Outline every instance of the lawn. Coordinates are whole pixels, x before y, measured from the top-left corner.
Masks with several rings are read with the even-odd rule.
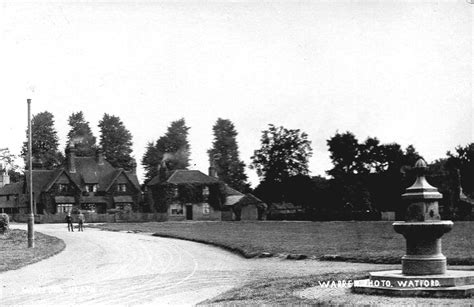
[[[35,248],[27,248],[27,232],[23,230],[13,229],[8,235],[0,237],[0,272],[17,269],[26,265],[37,262],[41,260],[57,254],[65,248],[65,244],[63,240],[37,232],[35,232]]]
[[[106,224],[97,226],[105,230],[151,232],[158,236],[178,238],[216,245],[239,253],[245,257],[266,256],[279,256],[297,259],[310,258],[315,258],[323,260],[336,260],[360,262],[398,264],[405,251],[405,241],[403,236],[393,231],[392,222],[368,222],[364,221],[342,222],[307,222],[262,221],[258,222],[163,222],[141,223]],[[448,258],[448,264],[474,265],[474,222],[456,222],[452,231],[443,236],[443,252]]]

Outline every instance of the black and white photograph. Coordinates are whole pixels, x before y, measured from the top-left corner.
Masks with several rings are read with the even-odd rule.
[[[331,306],[474,306],[474,0],[76,0],[0,1],[0,306]]]

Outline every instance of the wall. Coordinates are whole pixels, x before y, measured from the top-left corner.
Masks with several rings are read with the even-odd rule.
[[[102,214],[92,213],[84,213],[86,223],[95,223],[99,222],[103,223],[106,222],[110,223],[117,222],[149,222],[154,221],[161,222],[167,220],[167,213],[150,213],[130,212],[128,213]],[[62,213],[58,214],[43,214],[35,215],[35,223],[65,223],[66,213]],[[9,218],[16,222],[22,222],[26,223],[28,218],[28,214],[14,214]],[[77,215],[73,214],[73,221],[77,223]]]
[[[247,205],[249,206],[244,206],[241,210],[241,220],[248,221],[248,220],[253,221],[259,220],[258,219],[258,210],[257,206],[253,205]]]
[[[221,211],[214,210],[209,204],[209,213],[204,215],[203,210],[203,205],[208,205],[208,203],[199,203],[197,204],[193,204],[192,209],[193,207],[193,220],[204,221],[217,221],[221,220]]]

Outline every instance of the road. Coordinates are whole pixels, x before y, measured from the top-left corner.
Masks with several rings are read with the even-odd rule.
[[[253,280],[281,276],[298,276],[330,272],[363,270],[369,268],[374,269],[374,265],[347,263],[320,262],[312,260],[292,261],[273,258],[263,259],[247,259],[218,248],[193,242],[165,238],[153,237],[149,234],[141,234],[104,231],[86,228],[84,232],[68,232],[65,224],[43,224],[34,226],[36,231],[62,238],[67,245],[64,251],[50,258],[17,270],[0,273],[0,301],[2,306],[17,305],[128,305],[193,305],[217,295],[232,288]]]

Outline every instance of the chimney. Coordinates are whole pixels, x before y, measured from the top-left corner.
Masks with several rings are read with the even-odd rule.
[[[66,148],[67,167],[70,173],[76,173],[75,156],[76,149],[73,145],[69,145],[67,149]]]
[[[44,163],[43,165],[43,161],[39,158],[35,158],[32,162],[32,168],[33,170],[36,169],[40,170],[43,169]]]
[[[168,178],[169,172],[166,164],[166,160],[163,159],[161,163],[158,167],[158,171],[160,182],[163,182],[167,180]]]
[[[97,149],[96,154],[96,161],[98,165],[104,165],[104,157],[103,153],[101,149]]]
[[[211,177],[218,178],[217,173],[215,162],[215,158],[214,157],[210,157],[209,162],[210,162],[210,166],[208,170],[209,176]]]
[[[0,188],[2,188],[6,185],[10,183],[10,178],[9,176],[6,168],[4,169],[2,164],[0,164],[0,173],[1,171],[0,178]]]

